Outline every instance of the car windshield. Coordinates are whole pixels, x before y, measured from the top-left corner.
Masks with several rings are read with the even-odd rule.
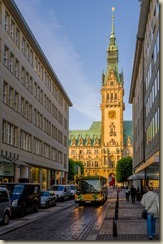
[[[71,187],[71,190],[75,190],[75,186],[73,185],[69,186]]]
[[[23,190],[24,186],[22,185],[15,185],[14,189],[13,190],[12,194],[21,194]]]
[[[41,196],[49,196],[49,192],[47,191],[43,191],[45,192],[41,192]]]
[[[64,187],[61,185],[54,185],[56,186],[52,186],[51,190],[58,191],[63,191]]]

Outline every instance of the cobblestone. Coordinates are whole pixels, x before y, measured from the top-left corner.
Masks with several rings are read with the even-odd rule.
[[[109,192],[109,196],[108,200],[109,204],[107,202],[107,211],[106,209],[105,214],[103,217],[102,225],[98,229],[95,223],[89,234],[86,238],[86,240],[99,240],[103,241],[112,240],[118,240],[125,241],[123,240],[134,241],[139,241],[141,240],[146,241],[148,240],[146,224],[146,220],[142,219],[141,215],[143,208],[139,201],[136,201],[135,204],[132,204],[131,201],[127,202],[126,203],[124,190],[121,190],[119,194],[118,219],[115,219],[114,226],[117,230],[116,233],[114,228],[114,234],[113,231],[113,220],[115,216],[115,205],[117,198],[116,191],[112,190]],[[160,221],[158,218],[156,221],[156,234],[153,241],[156,240],[160,240]],[[98,218],[96,222],[98,223]]]

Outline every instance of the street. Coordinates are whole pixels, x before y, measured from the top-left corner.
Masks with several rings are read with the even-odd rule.
[[[100,214],[100,216],[105,206],[101,206],[97,207],[88,205],[84,207],[83,206],[79,207],[77,203],[76,205],[73,200],[62,202],[57,202],[57,206],[46,209],[40,209],[38,213],[33,213],[29,214],[22,218],[15,218],[11,220],[8,226],[0,226],[0,239],[3,240],[24,240],[22,241],[29,240],[80,240],[80,236],[83,236],[85,232],[94,222],[95,218]]]

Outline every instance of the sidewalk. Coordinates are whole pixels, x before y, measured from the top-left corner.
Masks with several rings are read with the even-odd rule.
[[[134,205],[131,202],[131,198],[129,202],[126,203],[124,190],[119,191],[119,197],[118,218],[114,223],[116,223],[114,226],[115,228],[113,233],[113,218],[115,217],[115,206],[116,202],[117,192],[113,190],[109,190],[108,198],[103,215],[99,216],[94,226],[88,236],[86,240],[91,240],[106,241],[110,240],[121,241],[127,240],[125,241],[150,241],[147,235],[146,220],[142,219],[141,215],[143,208],[139,201],[136,201]],[[156,235],[153,241],[160,241],[160,221],[161,220],[157,219],[156,224]],[[117,231],[117,237],[115,231]]]

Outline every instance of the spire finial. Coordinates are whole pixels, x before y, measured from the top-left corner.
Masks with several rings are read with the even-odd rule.
[[[112,10],[113,13],[115,11],[115,7],[113,5]],[[112,16],[113,18],[115,17],[113,16]]]

